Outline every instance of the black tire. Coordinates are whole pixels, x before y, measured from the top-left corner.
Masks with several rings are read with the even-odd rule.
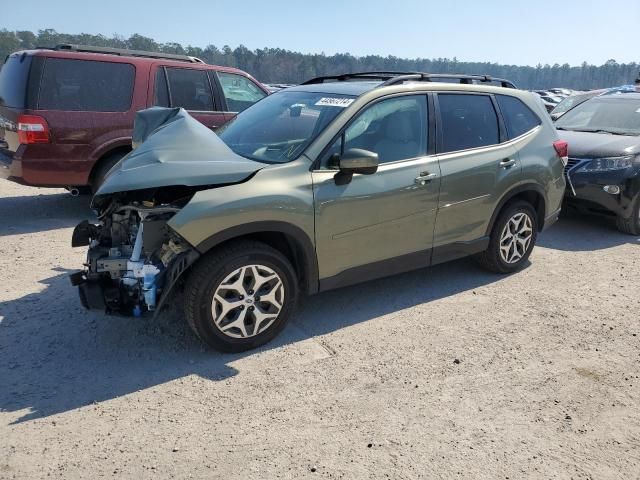
[[[91,193],[95,194],[104,181],[105,177],[112,167],[126,155],[126,152],[119,152],[111,155],[100,160],[94,171],[92,173],[90,181],[90,185]]]
[[[617,228],[622,232],[627,234],[634,235],[640,235],[640,193],[636,198],[631,209],[631,213],[630,217],[617,216],[616,221]]]
[[[185,287],[184,298],[184,305],[186,320],[195,333],[203,342],[217,350],[225,352],[240,352],[255,348],[272,340],[284,328],[296,306],[299,288],[296,274],[291,264],[283,254],[268,245],[255,241],[240,241],[212,251],[200,259],[189,276]],[[225,279],[240,267],[257,264],[266,267],[277,274],[284,288],[282,306],[275,320],[255,335],[243,338],[233,338],[224,333],[215,323],[212,308],[215,293]],[[255,327],[255,318],[248,312],[243,323],[247,329]],[[249,308],[259,308],[257,299]],[[240,309],[244,310],[246,305],[241,305]]]
[[[490,240],[488,248],[474,257],[478,264],[490,272],[505,274],[514,272],[523,268],[529,257],[537,239],[538,228],[537,221],[537,216],[533,207],[528,202],[519,200],[507,205],[500,214],[495,222],[490,236]],[[531,239],[524,253],[517,261],[510,263],[503,259],[500,250],[500,238],[507,224],[512,218],[519,214],[524,214],[528,216],[531,223]]]

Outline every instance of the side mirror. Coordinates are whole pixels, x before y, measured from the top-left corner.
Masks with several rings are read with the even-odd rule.
[[[362,149],[349,149],[340,157],[339,164],[339,169],[346,173],[372,174],[376,172],[379,164],[379,158],[377,153]]]
[[[379,160],[377,153],[362,149],[349,149],[341,156],[336,155],[333,159],[337,164],[339,171],[334,178],[337,185],[344,185],[350,183],[354,173],[358,173],[367,175],[375,173],[377,171]]]

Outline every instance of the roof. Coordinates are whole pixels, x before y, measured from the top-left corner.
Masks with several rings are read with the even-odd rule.
[[[149,63],[160,63],[163,65],[187,68],[207,69],[238,74],[251,77],[245,72],[235,68],[197,62],[189,62],[167,58],[157,58],[153,57],[119,54],[117,55],[109,53],[88,52],[69,50],[57,50],[41,47],[36,49],[16,51],[8,56],[18,56],[22,55],[50,57],[55,58],[78,59],[138,64]]]

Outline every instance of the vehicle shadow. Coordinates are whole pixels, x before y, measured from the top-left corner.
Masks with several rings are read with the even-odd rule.
[[[21,413],[18,423],[59,413],[118,397],[194,374],[211,381],[222,380],[241,373],[230,364],[241,358],[334,331],[418,304],[426,303],[498,281],[505,277],[484,272],[467,259],[321,294],[303,299],[293,321],[277,339],[260,349],[240,354],[223,354],[205,348],[190,331],[177,307],[165,312],[155,320],[109,317],[84,311],[67,277],[68,272],[60,271],[42,282],[46,287],[41,291],[0,304],[0,411]]]
[[[62,228],[73,227],[83,219],[94,218],[90,208],[91,195],[73,197],[68,193],[51,194],[47,193],[38,195],[5,197],[0,197],[0,236],[30,233],[57,229]]]
[[[538,239],[537,244],[542,247],[566,251],[590,251],[606,249],[626,244],[633,244],[640,245],[640,237],[625,234],[617,230],[614,219],[605,216],[581,214],[570,209],[560,220],[547,231],[543,232]]]

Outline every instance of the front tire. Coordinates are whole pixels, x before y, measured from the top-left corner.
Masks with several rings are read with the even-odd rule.
[[[286,257],[278,251],[263,243],[252,241],[242,241],[221,248],[210,253],[200,260],[189,277],[185,290],[185,315],[189,324],[199,338],[214,349],[226,352],[239,352],[255,348],[270,341],[284,328],[297,302],[298,288],[295,271]]]
[[[500,214],[493,227],[488,248],[484,251],[475,256],[476,261],[484,268],[492,272],[505,274],[520,270],[526,263],[536,242],[538,229],[536,212],[527,201],[516,201],[505,208]]]
[[[626,217],[618,216],[616,220],[617,227],[621,232],[632,235],[640,235],[640,195],[639,193],[635,200],[631,209],[631,213],[630,217]]]

